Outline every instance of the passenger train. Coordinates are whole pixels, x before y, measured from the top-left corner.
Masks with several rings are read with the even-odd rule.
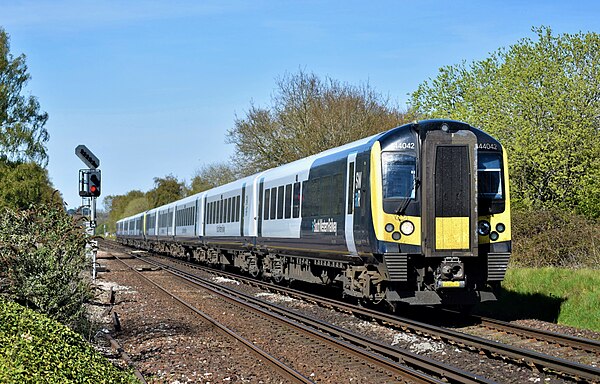
[[[468,305],[495,299],[494,290],[504,278],[511,252],[509,189],[506,152],[498,141],[484,132],[463,122],[448,120],[426,120],[405,125],[217,187],[118,221],[116,237],[124,244],[216,266],[226,266],[248,274],[281,283],[295,280],[338,287],[343,295],[374,303],[430,305]]]

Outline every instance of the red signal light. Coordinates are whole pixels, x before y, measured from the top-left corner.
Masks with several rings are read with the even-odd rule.
[[[96,186],[91,186],[90,191],[93,193],[95,193],[97,189]]]

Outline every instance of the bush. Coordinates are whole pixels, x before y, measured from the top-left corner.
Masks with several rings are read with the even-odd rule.
[[[96,351],[76,333],[59,323],[23,307],[0,298],[0,383],[65,383],[69,382],[86,383],[136,383],[135,378],[129,373],[120,371]]]
[[[73,328],[81,331],[86,323],[84,303],[90,301],[92,294],[89,279],[85,279],[83,274],[87,263],[85,253],[86,237],[83,232],[59,205],[42,205],[21,211],[6,209],[0,211],[0,295],[51,317]]]
[[[527,210],[519,209],[513,211],[512,231],[513,237],[513,251],[512,264],[523,267],[559,267],[576,268],[585,267],[597,269],[600,264],[600,224],[596,221],[577,214],[561,211],[557,209],[535,210]]]

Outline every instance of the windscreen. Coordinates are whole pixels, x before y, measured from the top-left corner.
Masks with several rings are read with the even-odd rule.
[[[502,200],[503,196],[501,164],[502,164],[501,158],[501,154],[497,153],[492,153],[478,152],[478,191],[479,197],[488,200]]]
[[[395,152],[382,152],[382,173],[383,195],[383,199],[403,199],[415,197],[415,186],[416,160],[415,156],[403,153]]]

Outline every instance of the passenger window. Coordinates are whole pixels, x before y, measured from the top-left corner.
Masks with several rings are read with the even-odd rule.
[[[280,186],[279,188],[278,186],[278,193],[277,212],[277,219],[283,219],[284,213],[284,186]]]
[[[240,220],[240,208],[241,210],[240,203],[240,195],[236,196],[236,205],[235,203],[236,209],[236,216],[235,214],[236,220],[234,221],[239,222]]]
[[[227,223],[231,222],[231,210],[232,206],[231,202],[231,198],[228,198],[227,200],[226,221]]]
[[[219,200],[218,203],[218,214],[217,223],[222,223],[223,211],[223,200]]]
[[[222,204],[221,213],[221,218],[220,223],[222,223],[222,224],[226,222],[227,202],[226,198],[225,200],[221,200]]]
[[[270,190],[268,189],[265,190],[264,207],[264,214],[263,216],[264,220],[269,220],[270,199]]]
[[[298,218],[300,213],[300,182],[295,182],[293,188],[293,218]]]
[[[285,203],[284,201],[285,218],[287,219],[291,218],[292,190],[292,184],[289,184],[285,186]]]
[[[271,209],[270,207],[271,212],[270,213],[270,217],[271,219],[275,219],[276,217],[276,212],[277,204],[276,206],[277,200],[277,189],[278,188],[275,187],[271,188]]]

